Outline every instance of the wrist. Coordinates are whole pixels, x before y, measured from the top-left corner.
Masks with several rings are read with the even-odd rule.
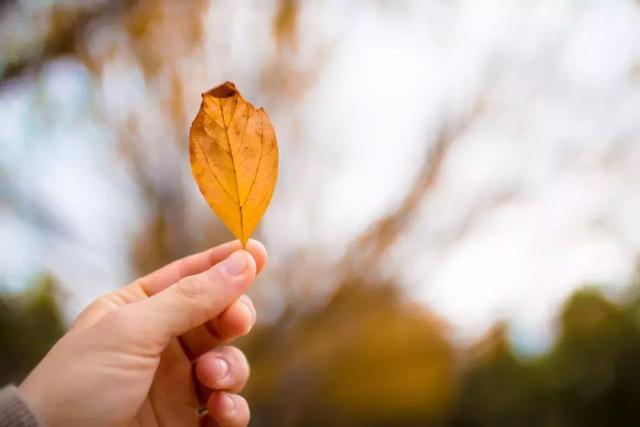
[[[44,411],[43,404],[38,392],[37,387],[38,386],[32,383],[31,375],[18,386],[16,391],[26,406],[36,419],[40,420],[38,425],[44,425],[49,426],[51,425],[50,421],[46,419]]]
[[[15,386],[11,385],[0,390],[0,425],[5,426],[14,425],[39,427],[44,426],[41,418],[34,409],[32,404],[25,397],[21,390]]]

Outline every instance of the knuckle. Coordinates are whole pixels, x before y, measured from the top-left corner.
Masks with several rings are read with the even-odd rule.
[[[204,296],[206,287],[202,285],[204,278],[199,275],[197,276],[193,276],[187,277],[179,281],[176,286],[177,289],[184,298],[191,300],[197,300]]]
[[[132,283],[131,281],[131,286],[141,288],[141,289],[145,289],[146,288],[147,280],[147,276],[143,276],[143,277],[136,278]]]
[[[129,317],[125,310],[117,309],[107,313],[94,325],[97,331],[96,335],[107,338],[107,341],[119,341],[125,338],[132,333],[132,322],[129,321]]]
[[[125,321],[124,316],[121,310],[113,310],[104,315],[98,322],[98,325],[113,332],[123,329]]]
[[[255,311],[245,303],[241,297],[240,299],[235,301],[217,318],[216,327],[220,337],[222,337],[226,340],[246,335],[250,332],[255,322]]]

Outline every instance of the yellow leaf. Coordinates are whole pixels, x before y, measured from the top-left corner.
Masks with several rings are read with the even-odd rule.
[[[227,82],[202,94],[202,103],[190,129],[190,156],[192,172],[200,190],[209,205],[244,246],[264,213],[271,199],[277,177],[278,167],[278,150],[274,128],[263,108],[256,109],[241,96],[233,83]]]

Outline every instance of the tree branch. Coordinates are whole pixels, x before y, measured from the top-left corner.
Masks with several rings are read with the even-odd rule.
[[[373,224],[357,239],[350,246],[346,253],[343,262],[347,276],[355,272],[361,277],[363,272],[367,272],[367,276],[377,271],[376,266],[381,265],[384,257],[401,236],[412,220],[416,217],[417,211],[436,184],[441,171],[444,160],[453,142],[466,131],[481,110],[481,97],[469,114],[455,126],[443,126],[431,148],[427,152],[419,173],[409,191],[396,209]]]
[[[23,54],[5,64],[0,77],[0,90],[9,80],[18,78],[27,73],[33,71],[38,72],[48,61],[64,55],[75,53],[79,42],[84,36],[88,27],[97,20],[107,17],[120,16],[133,1],[129,0],[113,0],[103,2],[91,7],[83,7],[80,2],[76,8],[63,7],[53,4],[49,11],[50,27],[42,42],[37,48],[24,50]],[[0,0],[0,12],[4,17],[12,7],[19,7],[13,4],[15,0]]]

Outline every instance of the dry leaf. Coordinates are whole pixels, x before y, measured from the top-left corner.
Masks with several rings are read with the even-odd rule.
[[[192,124],[190,134],[190,158],[193,175],[203,196],[214,211],[244,246],[264,213],[270,201],[276,181],[278,168],[278,149],[274,130],[266,113],[263,108],[256,109],[241,96],[232,82],[225,83],[203,94],[201,107]]]

